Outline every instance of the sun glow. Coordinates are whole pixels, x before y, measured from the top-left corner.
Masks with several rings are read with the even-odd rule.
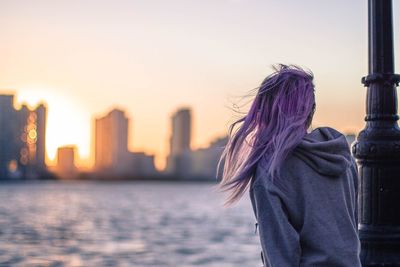
[[[29,87],[17,91],[16,100],[16,106],[18,109],[21,105],[26,104],[31,108],[33,108],[40,103],[44,103],[47,107],[46,145],[46,163],[49,165],[55,165],[57,148],[61,146],[74,144],[78,147],[78,153],[77,164],[86,168],[92,164],[90,156],[90,114],[77,104],[70,96],[53,93],[57,90],[46,89],[42,88]],[[36,135],[33,132],[28,134]]]

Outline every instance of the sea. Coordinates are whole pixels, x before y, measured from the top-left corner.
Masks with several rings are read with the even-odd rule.
[[[44,266],[92,266],[183,267],[261,267],[259,238],[255,230],[255,221],[249,198],[247,193],[235,206],[224,207],[223,203],[225,195],[215,190],[216,184],[209,182],[152,181],[99,182],[91,181],[34,181],[36,182],[0,183],[0,266],[19,266],[23,267]]]

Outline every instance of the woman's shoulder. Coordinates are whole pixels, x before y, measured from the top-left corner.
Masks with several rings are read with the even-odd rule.
[[[299,164],[297,159],[292,156],[288,156],[282,165],[280,171],[279,176],[272,177],[267,168],[260,161],[258,164],[254,175],[251,184],[251,188],[256,187],[262,187],[266,190],[271,192],[280,191],[283,193],[293,191],[297,187],[299,182],[299,178],[296,172],[296,166]]]

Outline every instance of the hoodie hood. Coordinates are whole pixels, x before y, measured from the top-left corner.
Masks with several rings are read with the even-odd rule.
[[[327,127],[320,127],[305,135],[299,145],[293,150],[293,154],[302,160],[313,169],[320,174],[324,176],[336,177],[343,173],[351,164],[351,152],[345,136],[333,128]]]

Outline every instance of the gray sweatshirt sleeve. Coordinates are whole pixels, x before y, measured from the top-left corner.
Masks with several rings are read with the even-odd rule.
[[[279,196],[281,192],[277,188],[267,189],[261,185],[257,185],[253,187],[253,191],[255,204],[255,211],[259,229],[259,234],[266,267],[279,267],[283,266],[288,267],[298,267],[300,264],[301,249],[299,241],[299,235],[290,223],[282,201],[282,198]]]

